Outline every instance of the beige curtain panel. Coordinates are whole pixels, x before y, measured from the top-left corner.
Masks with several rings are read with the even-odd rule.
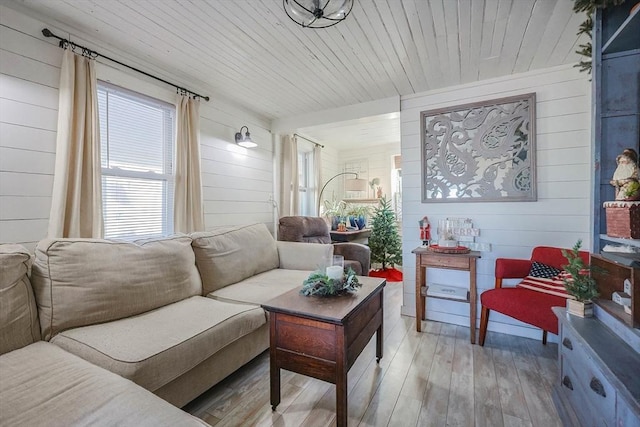
[[[59,91],[59,102],[55,167],[52,200],[48,233],[50,237],[76,237],[99,238],[103,235],[100,148],[97,97],[97,84],[94,60],[75,54],[70,50],[65,50],[63,54]]]
[[[313,208],[313,212],[320,212],[320,206],[316,206],[318,203],[319,193],[322,186],[322,146],[315,144],[313,151],[313,184],[314,190],[313,201],[314,205]]]
[[[299,193],[298,172],[297,141],[294,136],[287,135],[282,138],[282,160],[280,198],[280,216],[294,216],[299,215]]]
[[[187,96],[178,95],[176,106],[177,118],[176,146],[175,181],[174,192],[174,231],[185,233],[204,230],[204,220],[200,163],[199,116],[200,99],[191,99]]]

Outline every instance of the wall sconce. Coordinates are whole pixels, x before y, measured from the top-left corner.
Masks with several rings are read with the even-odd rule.
[[[253,142],[250,136],[250,133],[247,126],[242,126],[240,130],[240,131],[235,134],[235,143],[240,146],[246,148],[252,148],[257,147],[257,143]],[[242,129],[247,129],[243,137],[242,133]]]

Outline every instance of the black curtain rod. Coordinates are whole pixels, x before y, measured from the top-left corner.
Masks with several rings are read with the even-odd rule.
[[[209,101],[209,96],[204,96],[170,82],[141,70],[126,64],[90,49],[75,43],[67,39],[62,38],[52,33],[48,28],[42,29],[42,33],[46,38],[53,37],[60,40],[59,45],[60,48],[65,48],[69,45],[74,49],[77,47],[82,49],[84,55],[94,58],[101,57],[137,72],[154,79],[174,87],[184,93],[187,93],[203,99]]]
[[[294,136],[304,139],[322,148],[324,148],[324,145],[320,144],[305,137],[298,134],[294,133]]]

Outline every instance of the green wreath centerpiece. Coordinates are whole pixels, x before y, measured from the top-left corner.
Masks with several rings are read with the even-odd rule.
[[[312,273],[303,283],[300,293],[305,296],[313,296],[315,295],[324,297],[329,296],[334,296],[343,294],[356,292],[362,285],[358,280],[356,273],[352,268],[349,268],[342,279],[330,279],[325,273],[318,271]]]

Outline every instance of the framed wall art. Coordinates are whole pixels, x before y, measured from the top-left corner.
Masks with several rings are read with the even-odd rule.
[[[421,112],[421,139],[422,203],[444,202],[536,201],[535,146],[535,93],[521,95]]]

